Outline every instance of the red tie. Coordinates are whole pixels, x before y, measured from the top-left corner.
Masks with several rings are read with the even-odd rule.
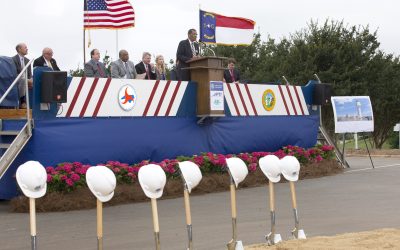
[[[100,66],[98,62],[97,64],[98,70],[101,77],[104,77],[105,76],[103,71]]]
[[[146,71],[147,79],[151,80],[150,79],[150,75],[149,70],[150,72],[149,65],[148,64],[144,64],[146,65]]]
[[[231,76],[232,82],[235,82],[235,78],[233,72],[233,70],[230,70],[230,74]]]

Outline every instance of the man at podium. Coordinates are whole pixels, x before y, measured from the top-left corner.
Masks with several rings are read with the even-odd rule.
[[[184,40],[181,41],[178,46],[177,53],[177,62],[178,80],[185,81],[190,81],[190,71],[187,69],[181,69],[184,68],[190,67],[187,61],[199,57],[199,46],[197,42],[196,43],[197,35],[197,31],[194,29],[190,29],[188,32],[188,39]]]

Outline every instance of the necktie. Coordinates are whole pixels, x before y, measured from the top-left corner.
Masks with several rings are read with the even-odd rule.
[[[231,76],[232,82],[235,82],[235,78],[233,72],[233,70],[230,70],[230,74]]]
[[[104,77],[105,76],[103,70],[101,68],[99,63],[97,63],[97,65],[100,77]]]
[[[48,67],[52,68],[53,70],[53,68],[50,61],[46,60],[45,60]]]
[[[129,73],[130,73],[128,69],[127,62],[122,63],[124,64],[126,75],[125,73],[125,78],[128,78],[129,77]]]
[[[22,56],[21,61],[21,71],[25,66],[24,59]]]
[[[191,41],[191,48],[193,56],[196,56],[196,51],[194,45],[193,41],[192,43]]]
[[[146,64],[145,63],[146,73],[147,79],[150,79],[150,75],[149,70],[150,70],[148,65]]]

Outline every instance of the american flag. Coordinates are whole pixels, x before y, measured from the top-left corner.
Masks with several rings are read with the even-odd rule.
[[[84,29],[118,29],[125,28],[134,27],[135,19],[135,13],[133,8],[131,4],[126,0],[85,0],[84,9]]]

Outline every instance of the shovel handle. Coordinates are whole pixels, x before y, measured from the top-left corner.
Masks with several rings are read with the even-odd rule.
[[[155,233],[159,233],[159,224],[158,215],[157,204],[157,200],[154,198],[152,198],[151,201],[152,213],[153,219],[153,223],[154,231]]]
[[[103,218],[103,208],[102,203],[98,198],[97,201],[97,235],[98,239],[101,239],[103,236],[103,222],[102,224]]]
[[[30,226],[31,236],[36,236],[36,216],[35,199],[33,198],[29,198],[30,212]]]
[[[275,209],[275,203],[274,190],[274,186],[273,182],[269,182],[269,192],[270,198],[269,196],[270,200],[269,198],[270,202],[270,210],[272,213]]]
[[[230,184],[231,201],[231,206],[232,218],[236,218],[237,217],[236,204],[236,193],[235,186],[234,184]]]
[[[186,223],[187,225],[191,225],[192,224],[191,219],[191,211],[190,206],[189,193],[187,189],[185,189],[184,192],[184,199],[185,207],[186,219]]]
[[[290,187],[291,191],[292,203],[294,209],[297,209],[296,194],[294,183],[295,182],[290,181]]]

